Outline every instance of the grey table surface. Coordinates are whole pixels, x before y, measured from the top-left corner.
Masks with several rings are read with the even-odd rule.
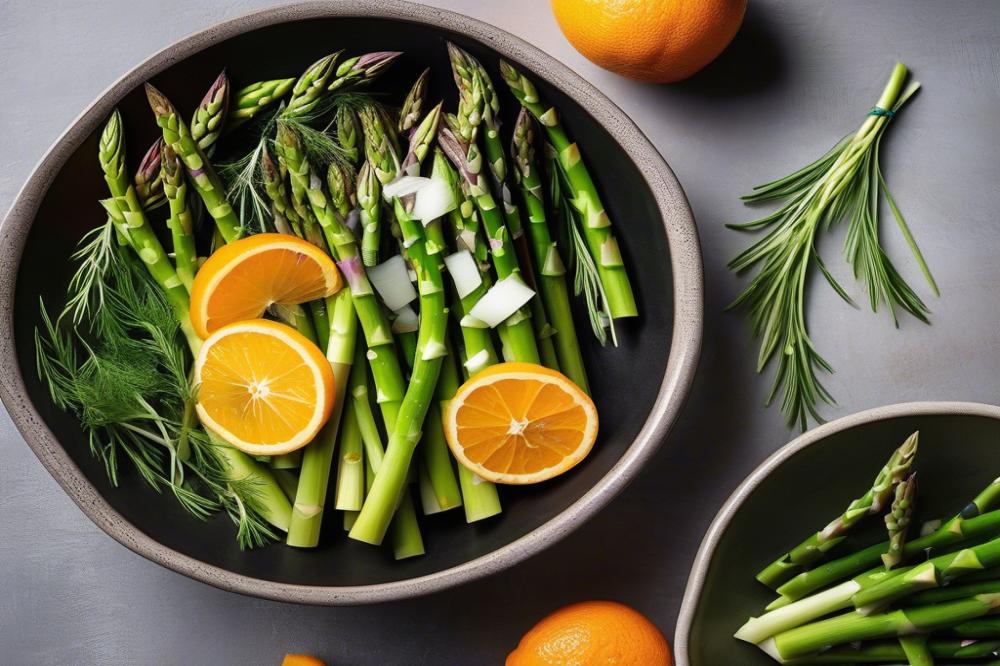
[[[702,366],[680,421],[644,474],[608,508],[561,543],[503,575],[421,599],[361,608],[315,608],[257,600],[218,590],[165,570],[124,549],[90,523],[40,466],[6,416],[0,413],[0,664],[277,664],[285,651],[315,652],[337,665],[497,664],[538,617],[567,602],[605,597],[633,604],[671,635],[691,561],[710,521],[727,495],[754,466],[792,437],[776,410],[761,408],[771,377],[754,374],[755,347],[743,318],[722,311],[741,285],[724,265],[748,240],[722,225],[749,218],[737,195],[814,157],[859,123],[897,58],[909,64],[926,88],[895,122],[883,154],[888,178],[942,288],[929,328],[905,317],[896,331],[886,316],[849,308],[818,282],[809,300],[808,315],[816,344],[838,371],[825,382],[840,404],[823,410],[829,419],[881,404],[924,399],[1000,402],[1000,261],[1000,4],[993,2],[752,1],[743,30],[718,61],[686,83],[670,86],[641,85],[600,70],[571,49],[541,0],[434,0],[431,4],[463,12],[518,34],[584,74],[631,116],[672,165],[690,198],[702,238],[706,273],[706,322]],[[122,0],[1,0],[0,5],[0,146],[0,211],[5,211],[47,147],[99,92],[140,61],[184,35],[273,2],[265,0],[175,0],[139,3]],[[896,233],[886,225],[886,242],[905,275],[928,294]],[[821,248],[838,275],[849,277],[838,256],[840,235],[834,231]],[[854,297],[864,296],[856,283],[847,282]]]

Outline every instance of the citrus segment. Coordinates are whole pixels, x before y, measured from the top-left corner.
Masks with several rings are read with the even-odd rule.
[[[196,360],[195,379],[198,386],[197,411],[204,425],[238,449],[256,455],[280,455],[297,449],[310,442],[329,416],[334,399],[334,377],[329,362],[313,343],[292,328],[280,323],[258,319],[231,324],[218,330],[205,341]]]
[[[259,318],[271,304],[297,304],[333,295],[342,285],[341,277],[332,259],[323,250],[304,240],[284,234],[266,233],[248,237],[223,246],[210,256],[195,276],[191,297],[191,319],[196,332],[203,338],[230,322]]]
[[[457,392],[444,417],[446,437],[457,460],[479,476],[495,483],[522,484],[535,483],[551,478],[572,468],[588,454],[596,438],[598,423],[597,411],[591,399],[571,381],[559,372],[531,363],[504,363],[490,367],[467,381]]]

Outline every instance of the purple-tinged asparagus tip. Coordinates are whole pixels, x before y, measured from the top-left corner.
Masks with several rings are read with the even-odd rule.
[[[226,70],[224,68],[213,83],[208,89],[199,106],[205,107],[212,103],[220,90],[224,90],[224,94],[227,100],[229,92],[228,89],[229,82]]]
[[[151,84],[147,82],[145,88],[147,99],[155,115],[160,116],[170,115],[173,111],[173,106],[167,97]]]
[[[149,179],[153,178],[160,167],[161,161],[161,150],[164,144],[161,136],[149,148],[142,159],[137,171],[137,175]]]
[[[404,52],[392,51],[375,52],[367,53],[360,56],[352,69],[357,70],[369,70],[373,69],[377,71],[387,66],[393,61],[400,56]]]

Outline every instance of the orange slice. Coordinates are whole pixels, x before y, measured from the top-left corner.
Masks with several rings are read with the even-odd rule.
[[[556,371],[532,363],[505,363],[492,366],[472,377],[459,389],[444,416],[445,433],[451,450],[459,462],[484,479],[495,483],[528,484],[547,480],[568,470],[580,462],[592,449],[598,430],[598,415],[593,401],[567,377]]]
[[[220,248],[208,258],[195,277],[191,293],[191,322],[200,337],[207,338],[212,332],[232,322],[259,318],[271,304],[292,305],[330,296],[341,288],[342,280],[334,262],[323,250],[304,240],[287,234],[263,233],[232,242]]]
[[[206,427],[240,450],[255,455],[280,455],[302,447],[312,440],[328,418],[334,401],[334,375],[329,363],[321,351],[310,341],[291,327],[262,318],[227,325],[213,333],[203,344],[195,364],[195,381],[198,386],[197,414]]]

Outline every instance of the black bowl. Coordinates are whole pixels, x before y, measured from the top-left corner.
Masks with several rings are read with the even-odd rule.
[[[915,468],[920,476],[915,524],[956,513],[1000,474],[997,452],[1000,441],[1000,406],[941,402],[892,405],[847,416],[809,431],[775,453],[746,479],[723,506],[705,537],[690,574],[675,634],[676,666],[767,666],[776,663],[756,647],[731,637],[734,632],[773,599],[775,594],[756,581],[755,574],[776,557],[841,512],[910,433],[921,431]],[[867,546],[885,538],[882,520],[872,521],[841,550],[850,553],[852,544]]]
[[[661,157],[623,113],[582,79],[540,51],[495,28],[449,12],[406,3],[372,2],[299,4],[261,12],[223,24],[183,40],[133,70],[95,102],[55,144],[22,191],[3,225],[0,303],[3,324],[2,397],[17,426],[45,466],[91,519],[124,545],[157,562],[205,582],[249,594],[314,603],[358,603],[416,595],[503,569],[556,541],[608,502],[636,473],[665,436],[689,388],[700,346],[702,278],[696,231],[681,188]],[[444,42],[453,40],[481,59],[499,83],[498,58],[502,55],[531,73],[541,92],[560,109],[567,128],[580,143],[616,224],[642,312],[640,319],[622,324],[620,348],[601,348],[585,333],[585,355],[602,421],[600,440],[586,462],[557,480],[533,487],[504,490],[502,516],[470,527],[458,511],[422,521],[428,555],[396,563],[386,552],[346,539],[338,525],[327,525],[320,548],[299,551],[278,545],[251,552],[240,552],[224,516],[202,523],[184,514],[171,497],[155,495],[135,474],[123,473],[121,487],[111,487],[100,464],[90,455],[75,420],[54,406],[35,373],[33,332],[39,321],[39,296],[52,305],[62,303],[73,266],[68,258],[82,235],[104,219],[97,201],[106,195],[96,158],[100,127],[115,106],[123,113],[131,167],[158,133],[141,88],[148,79],[181,109],[191,109],[223,66],[237,88],[258,79],[294,76],[321,55],[343,48],[351,55],[380,49],[406,52],[376,87],[401,94],[425,65],[434,66],[431,95],[455,103]],[[500,90],[507,128],[518,105],[506,90]],[[580,331],[587,330],[586,320],[577,313]]]

